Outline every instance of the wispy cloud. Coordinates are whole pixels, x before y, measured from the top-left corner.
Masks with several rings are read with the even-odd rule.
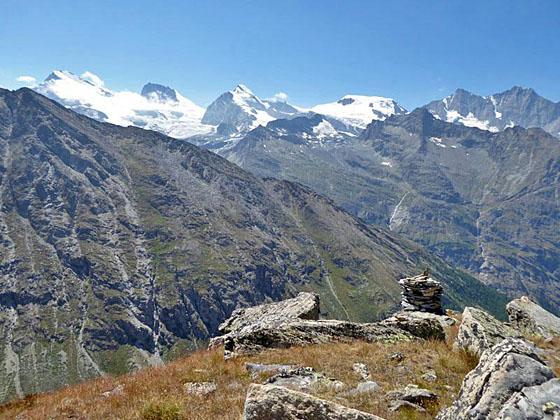
[[[16,81],[27,85],[33,85],[37,83],[37,79],[35,77],[27,75],[22,75],[18,77],[17,76]]]
[[[279,92],[275,94],[270,98],[270,99],[274,101],[281,102],[287,102],[288,100],[288,94],[287,94],[283,92]]]

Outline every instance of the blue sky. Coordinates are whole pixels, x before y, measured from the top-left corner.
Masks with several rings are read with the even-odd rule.
[[[490,94],[517,85],[532,87],[543,96],[560,101],[560,1],[383,1],[353,0],[167,1],[121,0],[117,1],[1,0],[0,5],[0,86],[14,88],[23,85],[15,80],[19,75],[30,75],[42,80],[54,69],[66,69],[78,74],[88,70],[101,76],[109,88],[139,91],[145,82],[152,81],[172,86],[201,105],[207,105],[221,93],[240,83],[246,84],[262,98],[281,91],[289,94],[290,102],[304,106],[332,101],[348,93],[391,96],[409,109],[447,95],[458,87],[482,94]]]

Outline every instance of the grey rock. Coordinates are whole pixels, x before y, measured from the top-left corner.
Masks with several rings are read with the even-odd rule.
[[[293,298],[266,304],[245,308],[235,310],[228,319],[218,326],[218,330],[223,334],[239,331],[243,328],[255,324],[268,327],[274,327],[282,324],[288,321],[300,319],[315,320],[319,319],[320,304],[318,295],[314,293],[302,292]]]
[[[437,400],[438,396],[434,393],[426,389],[420,388],[414,384],[408,384],[407,386],[401,389],[394,390],[387,393],[387,398],[391,400],[400,401],[398,400],[406,401],[423,406]]]
[[[554,420],[560,419],[560,379],[556,378],[539,385],[524,388],[511,396],[499,413],[497,419],[508,420],[537,420],[541,419]]]
[[[248,391],[244,407],[243,420],[282,420],[313,419],[318,420],[327,419],[350,420],[379,420],[380,417],[367,413],[346,407],[336,403],[318,398],[310,395],[282,387],[271,385],[265,385],[251,384]]]
[[[230,333],[225,336],[224,343],[224,354],[225,358],[241,355],[256,354],[268,348],[284,348],[337,341],[345,341],[357,339],[369,342],[388,342],[407,341],[415,338],[409,333],[400,329],[375,323],[366,323],[362,324],[335,320],[303,320],[299,321],[291,321],[275,327],[256,325],[247,326],[237,333]]]
[[[458,333],[456,341],[457,346],[479,356],[486,350],[508,337],[520,337],[519,332],[498,320],[486,312],[480,309],[471,307],[466,307],[463,312],[461,324]]]
[[[411,409],[420,412],[426,412],[426,410],[421,406],[417,404],[412,403],[408,401],[402,400],[394,400],[389,403],[389,410],[394,412],[400,410],[404,408]]]
[[[484,351],[476,368],[467,374],[464,380],[459,394],[452,406],[441,411],[436,418],[440,420],[451,420],[459,418],[466,418],[475,420],[492,419],[497,418],[499,412],[513,395],[527,387],[543,384],[554,377],[552,370],[545,365],[534,346],[520,339],[509,338]]]
[[[366,381],[360,382],[357,384],[355,388],[351,389],[344,394],[347,395],[352,395],[350,396],[365,394],[375,392],[377,392],[380,388],[379,384],[374,381],[368,380]]]
[[[429,382],[435,382],[437,379],[437,375],[435,371],[435,370],[432,369],[422,375],[421,378],[426,381]]]
[[[280,372],[267,380],[266,383],[286,387],[292,389],[304,391],[309,391],[313,385],[315,385],[321,380],[326,379],[324,375],[316,372],[312,367],[303,367],[299,368],[295,368]]]
[[[245,367],[252,377],[255,377],[262,373],[273,373],[286,372],[296,367],[293,365],[271,364],[247,363],[246,362]]]
[[[383,325],[399,328],[408,332],[417,337],[425,339],[436,339],[443,340],[446,336],[443,326],[449,317],[426,312],[410,311],[402,311],[380,322]]]
[[[184,384],[184,389],[187,394],[199,396],[205,396],[209,394],[214,393],[217,389],[217,385],[213,382],[188,382]]]
[[[370,379],[370,375],[369,370],[366,364],[358,362],[354,363],[352,368],[354,372],[356,372],[363,380],[367,380]]]
[[[537,304],[531,301],[528,297],[524,296],[508,303],[506,308],[510,322],[513,326],[528,335],[541,336],[545,338],[550,338],[556,336],[560,336],[560,318],[547,311]]]

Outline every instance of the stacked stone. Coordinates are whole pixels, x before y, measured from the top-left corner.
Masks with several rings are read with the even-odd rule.
[[[441,297],[443,293],[443,289],[441,283],[435,280],[428,275],[424,274],[399,280],[399,284],[403,287],[401,305],[405,311],[415,311],[428,312],[438,314],[443,314],[441,303]]]

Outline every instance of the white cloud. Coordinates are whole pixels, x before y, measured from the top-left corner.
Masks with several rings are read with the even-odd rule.
[[[102,87],[104,86],[104,82],[100,77],[93,73],[89,71],[86,71],[80,75],[81,78],[90,82],[97,86]]]
[[[26,75],[22,75],[18,77],[17,76],[16,81],[28,85],[33,85],[37,83],[37,81],[35,77]]]
[[[288,94],[287,94],[283,92],[279,92],[275,94],[270,98],[272,101],[283,102],[287,102],[288,100]]]

